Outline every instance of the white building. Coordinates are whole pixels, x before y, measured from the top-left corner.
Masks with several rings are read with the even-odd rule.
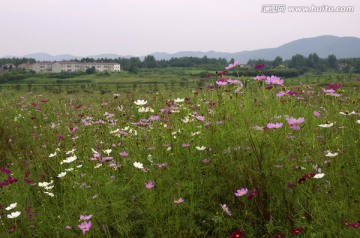
[[[121,70],[120,65],[119,63],[115,63],[107,62],[108,63],[100,62],[73,62],[61,61],[59,62],[38,62],[31,65],[31,69],[37,72],[84,72],[89,68],[90,68],[94,67],[97,72],[120,72]],[[29,69],[30,67],[26,67],[26,69]]]

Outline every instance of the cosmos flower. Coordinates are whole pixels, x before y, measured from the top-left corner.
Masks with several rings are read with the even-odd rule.
[[[326,175],[324,173],[320,173],[313,176],[315,177],[312,178],[320,179],[318,178],[322,178]]]
[[[178,198],[180,199],[174,200],[175,205],[176,204],[180,204],[184,202],[184,199],[182,198]]]
[[[12,213],[7,215],[8,218],[11,219],[16,218],[22,213],[19,211],[15,211],[17,212],[12,212]]]
[[[225,67],[226,70],[229,70],[235,67],[236,66],[240,65],[240,61],[239,60],[235,60],[237,61],[234,61],[234,63],[232,63]]]
[[[62,178],[65,177],[66,173],[67,172],[63,172],[57,175],[58,178]]]
[[[145,188],[148,189],[153,189],[154,187],[154,183],[152,181],[148,181],[150,182],[145,183]]]
[[[272,75],[271,77],[268,76],[265,82],[266,84],[281,85],[282,85],[284,81],[280,79],[282,78],[275,76]]]
[[[240,188],[242,189],[238,189],[235,194],[235,196],[240,197],[248,193],[248,189],[246,188]]]
[[[77,158],[77,156],[75,155],[70,157],[69,157],[62,161],[61,164],[66,163],[70,163],[76,160]]]
[[[281,128],[283,125],[283,123],[268,123],[267,126],[268,129],[274,129]]]
[[[259,75],[253,78],[255,79],[253,80],[258,81],[262,81],[266,79],[267,77],[264,75]]]
[[[255,66],[255,70],[258,70],[264,68],[265,64],[259,64]]]
[[[175,104],[176,103],[179,103],[184,102],[185,98],[176,98],[178,99],[174,99]]]
[[[325,123],[327,124],[322,124],[318,125],[319,127],[326,128],[332,127],[334,124],[335,123]]]
[[[202,151],[206,149],[206,147],[205,146],[201,146],[200,148],[200,146],[196,146],[195,148],[200,151]]]
[[[17,205],[17,203],[12,203],[14,204],[10,204],[8,207],[4,208],[7,210],[11,210],[14,209]]]
[[[83,221],[90,220],[91,219],[93,215],[91,214],[87,216],[80,215],[80,220],[85,220]]]
[[[327,157],[335,157],[339,154],[336,152],[332,153],[331,151],[325,151],[328,152],[324,155]]]
[[[244,232],[239,230],[236,230],[232,232],[230,237],[233,238],[244,238],[245,237],[245,233]]]
[[[85,221],[83,222],[79,225],[78,226],[79,229],[81,229],[84,235],[90,230],[91,226],[92,226],[91,221],[87,222]]]
[[[221,207],[225,213],[229,216],[231,216],[232,215],[230,210],[229,209],[226,204],[220,204]]]
[[[142,163],[138,162],[135,162],[133,163],[134,167],[141,169],[145,168],[144,167]]]
[[[319,117],[320,117],[320,112],[316,111],[314,111],[314,116]]]
[[[142,100],[138,100],[133,103],[139,106],[142,106],[148,103],[146,102],[148,101]]]

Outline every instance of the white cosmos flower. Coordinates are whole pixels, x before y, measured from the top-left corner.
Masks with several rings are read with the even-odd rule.
[[[153,114],[154,110],[152,108],[148,107],[142,107],[138,109],[138,112],[142,112],[140,113],[145,112],[152,112]]]
[[[183,98],[178,98],[173,100],[175,101],[173,102],[179,103],[184,102],[185,99]]]
[[[44,189],[47,190],[51,190],[54,186],[54,185],[50,186],[45,186]]]
[[[181,120],[183,123],[187,123],[191,121],[190,120],[188,116],[185,117],[185,118]]]
[[[67,156],[69,154],[73,154],[74,153],[76,149],[72,149],[72,150],[66,152]]]
[[[110,134],[118,133],[120,130],[121,129],[115,129],[117,130],[110,131]],[[95,151],[93,150],[92,148],[93,152]]]
[[[50,195],[48,196],[54,197],[54,194],[50,192],[45,192],[43,193]]]
[[[142,163],[138,162],[135,162],[133,163],[134,167],[141,169],[143,169],[144,168]]]
[[[104,152],[104,153],[108,155],[112,152],[112,149],[107,149],[102,151]]]
[[[64,170],[68,172],[70,171],[73,171],[75,169],[73,168],[69,168],[67,169]]]
[[[330,151],[326,151],[328,152],[324,155],[327,157],[334,157],[338,155],[338,153],[337,152],[333,153]]]
[[[358,114],[354,111],[350,112],[340,112],[341,115],[356,115]]]
[[[14,204],[10,204],[8,207],[4,208],[7,210],[11,210],[14,209],[17,205],[17,203],[12,203]]]
[[[200,146],[196,146],[195,148],[200,151],[202,151],[206,149],[206,147],[205,146],[201,146],[200,148]]]
[[[63,178],[66,174],[66,172],[63,172],[61,173],[56,177]]]
[[[357,120],[356,123],[359,124],[360,124],[360,120]]]
[[[191,132],[191,136],[193,136],[201,134],[201,132],[199,131],[195,132]]]
[[[316,174],[313,178],[319,179],[317,178],[322,178],[326,175],[323,173],[318,173],[320,174]]]
[[[51,182],[40,182],[39,181],[38,186],[42,187],[46,187],[52,184],[53,182],[53,180],[49,181]]]
[[[51,158],[57,155],[56,151],[55,153],[51,153],[49,156],[49,158]]]
[[[15,211],[17,212],[13,212],[10,214],[6,216],[11,219],[18,217],[21,213],[20,211]]]
[[[143,106],[143,105],[147,104],[147,101],[143,100],[138,100],[134,102],[135,104],[139,106]]]
[[[100,163],[96,164],[97,165],[93,168],[98,168],[102,166],[102,165],[103,164]]]
[[[62,161],[61,164],[66,163],[70,163],[76,160],[77,158],[77,156],[75,155],[70,157],[69,157]]]
[[[330,123],[326,124],[322,124],[318,125],[319,127],[326,128],[332,127],[334,124],[335,123]]]
[[[98,152],[92,148],[91,147],[92,153],[100,153]]]

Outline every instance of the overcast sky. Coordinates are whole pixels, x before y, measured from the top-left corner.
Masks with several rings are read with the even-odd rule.
[[[323,35],[348,36],[360,37],[359,21],[360,17],[360,0],[302,0],[152,0],[0,0],[0,56],[9,55],[19,56],[32,53],[45,52],[55,55],[62,54],[72,54],[78,56],[85,56],[106,53],[141,56],[156,52],[203,51],[236,52],[255,49],[276,47],[293,40]],[[350,13],[302,12],[288,12],[288,6],[354,6],[354,12]],[[262,9],[269,11],[268,5],[263,9],[264,4],[286,4],[287,8],[284,13],[263,13]]]

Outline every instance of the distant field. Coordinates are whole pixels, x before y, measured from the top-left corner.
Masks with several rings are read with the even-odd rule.
[[[23,91],[31,91],[31,90],[61,92],[64,90],[72,92],[78,90],[104,91],[111,92],[127,89],[133,89],[140,88],[153,90],[183,88],[194,88],[203,87],[214,82],[206,76],[210,73],[215,73],[215,71],[208,71],[203,69],[179,68],[157,68],[155,69],[142,69],[136,74],[126,72],[114,73],[104,73],[86,74],[70,76],[66,76],[66,78],[57,78],[56,74],[38,74],[33,77],[24,79],[15,83],[0,84],[0,89],[11,89]],[[287,80],[287,85],[312,84],[318,84],[351,82],[355,78],[360,75],[341,73],[324,73],[322,74],[309,74],[296,77],[292,77]],[[252,81],[253,77],[240,76],[240,79],[244,81]],[[234,78],[236,76],[231,75],[225,77]]]

